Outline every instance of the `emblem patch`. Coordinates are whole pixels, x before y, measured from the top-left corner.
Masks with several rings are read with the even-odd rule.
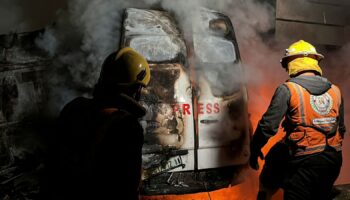
[[[333,100],[331,97],[328,93],[324,93],[326,94],[318,95],[320,96],[310,95],[310,102],[312,109],[316,112],[321,115],[325,115],[329,113],[333,105]]]

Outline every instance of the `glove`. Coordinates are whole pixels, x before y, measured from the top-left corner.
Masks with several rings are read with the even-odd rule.
[[[260,157],[261,160],[264,160],[264,156],[262,152],[261,153],[261,148],[267,143],[268,139],[263,133],[262,127],[258,125],[258,126],[251,140],[250,145],[250,156],[249,161],[250,167],[254,169],[254,170],[258,170],[259,169],[258,158]]]
[[[249,160],[249,164],[252,169],[257,170],[259,169],[258,158],[260,157],[261,160],[264,160],[264,156],[262,152],[260,151],[262,150],[254,150],[256,151],[251,151],[251,154]]]

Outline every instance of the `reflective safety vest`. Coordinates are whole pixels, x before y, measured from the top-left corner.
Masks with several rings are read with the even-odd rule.
[[[291,96],[288,110],[284,121],[282,124],[286,132],[285,141],[289,145],[292,155],[297,156],[317,153],[323,151],[327,145],[333,148],[337,151],[341,151],[342,141],[342,137],[338,130],[338,123],[339,109],[341,102],[341,94],[339,88],[334,85],[326,92],[320,95],[312,95],[304,88],[298,84],[293,82],[286,82],[285,84],[289,89]]]

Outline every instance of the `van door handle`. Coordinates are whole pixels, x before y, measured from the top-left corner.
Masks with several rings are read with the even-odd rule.
[[[218,120],[216,119],[211,120],[209,119],[203,119],[205,120],[200,120],[200,123],[207,124],[218,123]]]

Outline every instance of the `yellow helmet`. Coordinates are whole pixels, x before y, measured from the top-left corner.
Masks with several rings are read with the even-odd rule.
[[[309,43],[304,41],[305,40],[298,40],[300,41],[293,43],[294,44],[290,45],[288,49],[286,49],[285,56],[281,59],[280,63],[281,62],[283,68],[287,68],[289,62],[297,58],[304,57],[308,57],[313,59],[319,62],[320,61],[325,57],[317,52],[314,46]]]
[[[125,47],[116,52],[112,53],[107,57],[102,66],[101,75],[100,73],[99,83],[104,84],[130,85],[135,84],[140,84],[143,86],[147,86],[150,80],[150,70],[149,65],[146,59],[140,54],[130,47]]]

